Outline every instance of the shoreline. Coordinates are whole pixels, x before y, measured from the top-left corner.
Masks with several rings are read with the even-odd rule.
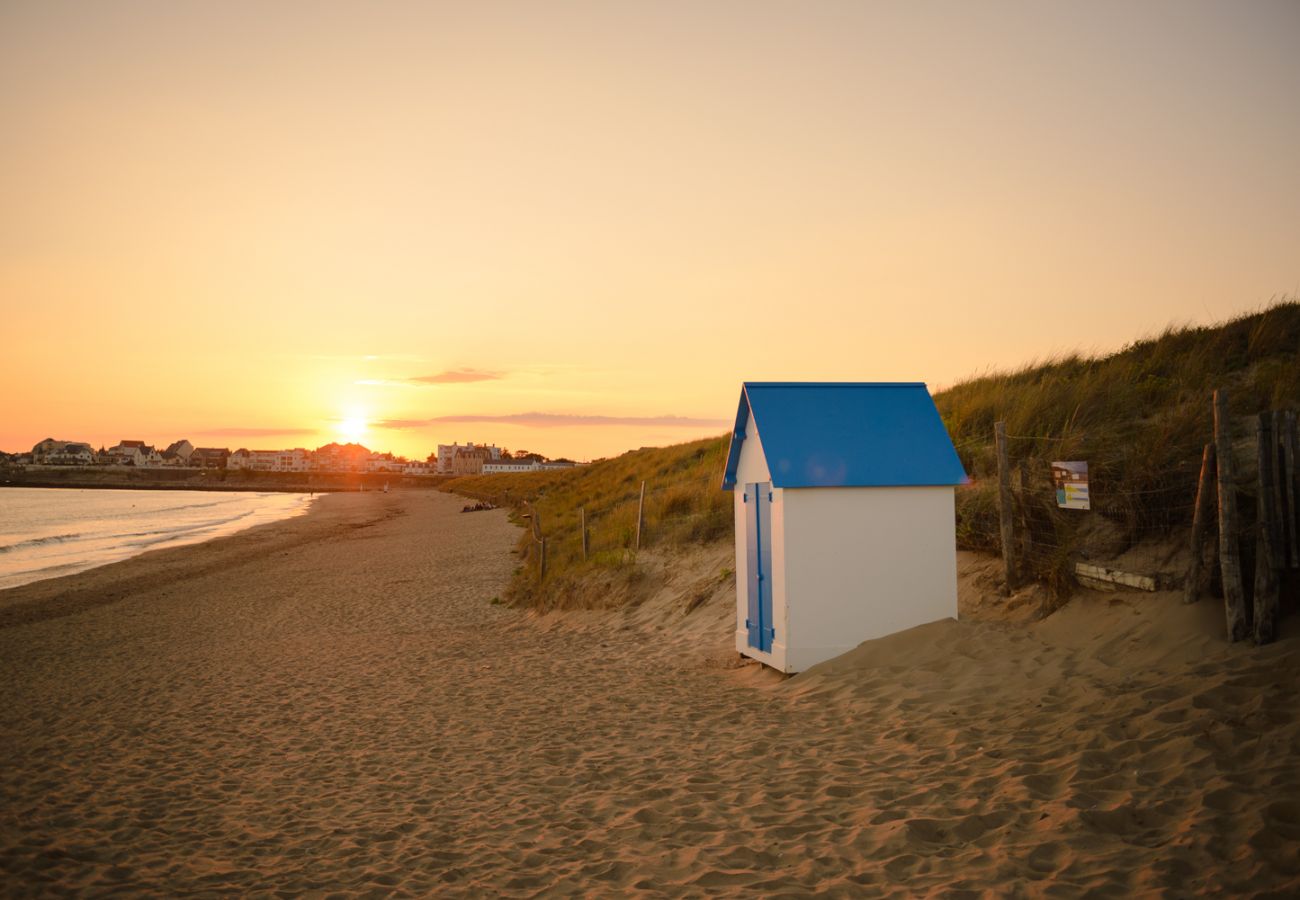
[[[320,493],[360,492],[381,491],[386,483],[393,490],[435,490],[454,476],[428,476],[386,475],[371,473],[258,473],[250,477],[244,473],[237,482],[215,475],[211,478],[197,473],[204,470],[180,470],[170,477],[158,477],[158,473],[139,474],[133,471],[97,472],[98,478],[76,477],[73,473],[64,478],[13,478],[16,472],[0,473],[0,488],[30,488],[88,490],[183,490],[213,492]]]
[[[20,483],[2,482],[0,489],[19,489],[23,488],[65,490],[120,490],[218,492],[267,493],[331,493],[343,491],[344,488],[271,486],[224,485],[180,484],[173,485],[156,483],[136,484],[114,484],[47,482],[26,482]]]
[[[138,484],[120,483],[25,482],[21,483],[1,482],[0,488],[20,489],[24,488],[66,490],[128,490],[151,491],[176,491],[244,493],[334,493],[347,492],[360,493],[377,491],[362,491],[352,488],[321,486],[255,486],[244,484],[227,485],[223,484],[209,485],[184,483],[180,484],[146,483]]]
[[[252,497],[234,498],[232,502],[249,505],[237,519],[195,523],[183,533],[178,529],[115,535],[117,542],[92,552],[84,551],[70,561],[7,572],[0,576],[0,592],[91,571],[139,557],[148,553],[194,546],[306,515],[316,504],[316,497],[289,496],[288,492],[227,491],[228,494],[241,493]],[[161,534],[145,546],[132,545],[128,539],[134,537],[150,537]],[[72,519],[64,524],[69,528],[85,528],[85,520]],[[12,584],[4,583],[11,578],[20,578],[32,575],[38,576]],[[275,494],[274,500],[264,494]],[[52,502],[53,498],[47,498],[43,502]],[[20,557],[17,565],[24,565]]]
[[[318,500],[309,503],[306,510],[282,518],[190,543],[150,549],[128,557],[77,571],[0,589],[0,630],[72,615],[126,598],[131,591],[158,584],[166,579],[183,580],[195,573],[207,572],[232,555],[266,555],[317,539],[335,523]]]

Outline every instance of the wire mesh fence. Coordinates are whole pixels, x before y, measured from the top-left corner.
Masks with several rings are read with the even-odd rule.
[[[487,506],[512,508],[528,531],[522,545],[525,561],[539,581],[551,572],[585,562],[600,565],[621,565],[633,562],[639,551],[666,545],[704,543],[729,537],[734,529],[731,494],[721,489],[721,474],[686,478],[673,478],[660,483],[648,479],[629,481],[627,492],[615,497],[605,497],[590,505],[550,504],[543,490],[535,498],[512,497],[509,491],[460,490],[456,492]]]
[[[1202,454],[1164,467],[1121,471],[1106,461],[1114,458],[1072,435],[1013,435],[997,429],[998,478],[986,478],[963,489],[966,543],[992,545],[1003,554],[1008,591],[1037,580],[1063,593],[1079,581],[1090,586],[1139,586],[1151,590],[1183,586],[1189,603],[1208,591],[1226,600],[1229,634],[1235,641],[1252,632],[1259,643],[1267,642],[1275,631],[1279,596],[1290,606],[1300,597],[1300,544],[1297,500],[1300,496],[1296,415],[1286,409],[1229,417],[1225,397],[1216,395],[1216,425]],[[1146,572],[1121,572],[1096,563],[1120,558],[1147,537],[1161,538],[1167,551],[1161,559],[1145,559]],[[1087,504],[1070,504],[1066,498],[1067,463],[1086,463]],[[1088,461],[1097,452],[1101,465]],[[964,532],[959,516],[959,541]]]

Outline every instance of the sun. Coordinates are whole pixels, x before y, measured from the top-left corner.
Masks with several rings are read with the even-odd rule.
[[[357,415],[350,415],[339,422],[337,428],[338,433],[347,443],[358,443],[367,434],[367,421],[364,417]]]

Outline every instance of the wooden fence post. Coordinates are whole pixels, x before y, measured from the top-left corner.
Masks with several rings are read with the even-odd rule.
[[[1272,546],[1275,569],[1285,568],[1287,560],[1287,541],[1286,530],[1283,518],[1284,503],[1283,488],[1283,457],[1281,452],[1284,434],[1283,428],[1284,418],[1282,412],[1274,410],[1269,416],[1269,437],[1268,448],[1271,473],[1272,503],[1270,515]]]
[[[1279,579],[1276,571],[1274,497],[1273,480],[1276,445],[1272,428],[1272,414],[1265,412],[1259,414],[1257,421],[1257,439],[1258,475],[1256,556],[1253,613],[1253,628],[1255,643],[1260,645],[1272,642],[1276,637]]]
[[[532,520],[532,531],[534,540],[538,548],[538,581],[544,579],[546,567],[546,541],[541,532],[540,517],[538,512],[535,506],[531,506]]]
[[[1297,535],[1297,529],[1300,525],[1300,516],[1296,508],[1297,495],[1296,478],[1297,420],[1295,411],[1287,411],[1284,416],[1283,449],[1284,464],[1283,470],[1286,530],[1288,537],[1288,559],[1291,568],[1300,568],[1300,542]]]
[[[1010,473],[1005,422],[1000,421],[995,423],[995,440],[998,470],[1000,531],[1003,554],[1006,589],[1008,596],[1015,588],[1015,574]]]
[[[1220,550],[1220,566],[1223,585],[1227,631],[1231,641],[1243,640],[1248,635],[1238,538],[1238,521],[1231,436],[1226,393],[1221,390],[1215,390],[1213,400],[1217,471],[1218,523]]]
[[[635,546],[638,551],[641,547],[643,518],[643,512],[646,481],[641,481],[640,494],[638,505],[636,532],[636,541]]]
[[[588,532],[585,515],[585,507],[580,507],[580,521],[581,543],[582,557],[583,561],[587,561],[588,557]]]
[[[1193,519],[1190,548],[1191,556],[1186,578],[1184,596],[1184,603],[1192,603],[1198,600],[1201,587],[1205,530],[1210,516],[1209,502],[1210,494],[1213,489],[1212,480],[1215,463],[1215,446],[1212,442],[1204,445]]]

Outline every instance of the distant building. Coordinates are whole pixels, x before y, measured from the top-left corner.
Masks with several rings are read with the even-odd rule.
[[[312,453],[304,448],[296,448],[289,450],[279,451],[275,471],[302,472],[310,471],[312,459]]]
[[[305,472],[310,470],[312,458],[310,452],[302,448],[279,450],[251,450],[240,448],[228,456],[226,463],[227,469],[238,470],[276,472]]]
[[[46,460],[46,464],[57,465],[88,466],[95,464],[95,454],[93,448],[88,443],[74,442],[69,442],[62,449],[48,456]]]
[[[33,463],[40,465],[91,465],[94,461],[94,450],[88,443],[58,440],[48,437],[34,446],[32,452]]]
[[[391,453],[372,453],[366,462],[365,471],[373,473],[381,473],[402,474],[407,464],[406,460],[394,457]]]
[[[52,438],[47,438],[34,445],[31,451],[33,461],[38,463],[43,461],[47,455],[61,449],[69,442]]]
[[[333,442],[317,449],[312,455],[310,466],[313,471],[348,472],[365,471],[372,452],[360,444],[351,443],[341,444]]]
[[[190,465],[190,458],[194,450],[193,446],[186,438],[171,444],[161,454],[166,464],[184,466]]]
[[[226,462],[230,454],[229,448],[195,448],[189,456],[189,465],[201,468],[226,468]]]
[[[104,453],[103,457],[108,464],[142,467],[155,467],[163,465],[162,455],[153,447],[138,440],[122,440]]]
[[[405,463],[402,472],[406,475],[415,475],[420,476],[433,475],[437,473],[437,468],[436,459],[421,461],[412,461]]]
[[[489,446],[470,443],[462,445],[454,443],[450,445],[437,444],[437,472],[444,474],[453,473],[453,460],[458,451],[464,451],[482,449],[487,451],[491,460],[500,460],[502,451],[494,444]]]
[[[451,474],[458,475],[476,475],[481,473],[485,464],[492,461],[491,448],[483,447],[458,448],[451,461]]]

